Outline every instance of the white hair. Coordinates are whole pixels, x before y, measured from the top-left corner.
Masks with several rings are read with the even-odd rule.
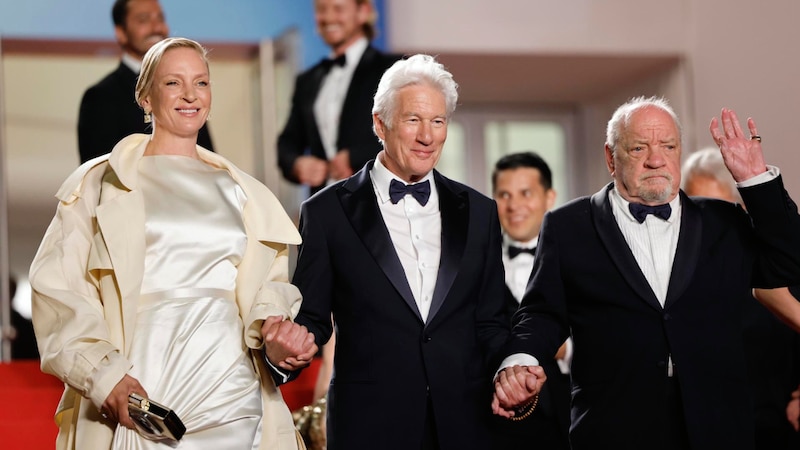
[[[630,123],[631,116],[639,110],[651,107],[660,109],[668,113],[672,118],[678,131],[680,141],[682,134],[682,128],[679,120],[676,114],[665,98],[656,96],[646,97],[640,96],[631,99],[617,108],[607,125],[606,136],[606,145],[613,151],[615,151],[624,130]]]
[[[443,95],[445,99],[447,119],[449,119],[455,110],[458,99],[457,84],[454,80],[452,75],[441,63],[437,62],[433,56],[422,54],[417,54],[405,59],[398,60],[383,74],[374,97],[372,113],[377,115],[387,128],[391,129],[396,109],[397,93],[404,87],[415,85],[427,85],[438,89]]]

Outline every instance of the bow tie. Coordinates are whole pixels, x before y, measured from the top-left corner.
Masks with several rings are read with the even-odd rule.
[[[637,203],[629,203],[629,210],[639,223],[644,223],[647,215],[652,214],[664,220],[668,220],[671,214],[671,208],[669,204],[665,204],[654,206],[650,206]]]
[[[536,248],[524,248],[510,245],[507,250],[509,258],[513,259],[523,253],[527,253],[535,257]]]
[[[422,206],[426,205],[429,199],[431,191],[429,179],[421,183],[408,185],[393,178],[391,181],[389,190],[390,198],[393,204],[397,203],[407,194],[411,194]]]
[[[321,64],[324,69],[326,73],[334,66],[343,67],[346,62],[346,58],[345,53],[337,57],[332,59],[328,58],[322,60]]]

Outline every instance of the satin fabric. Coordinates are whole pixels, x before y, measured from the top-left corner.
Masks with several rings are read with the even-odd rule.
[[[145,208],[145,267],[130,358],[133,364],[130,374],[139,380],[150,398],[175,410],[186,426],[186,433],[176,449],[257,449],[260,441],[262,409],[259,382],[243,340],[243,326],[234,299],[236,266],[241,260],[247,241],[242,220],[242,208],[246,199],[244,193],[225,170],[217,169],[191,158],[178,156],[148,156],[140,160],[139,173]],[[166,449],[165,444],[147,440],[131,429],[117,427],[112,448],[131,450]]]

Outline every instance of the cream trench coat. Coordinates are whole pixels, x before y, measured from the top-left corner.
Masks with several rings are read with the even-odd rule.
[[[42,370],[63,380],[66,387],[55,416],[59,429],[56,449],[109,449],[116,424],[103,420],[98,408],[132,365],[127,358],[136,321],[137,302],[143,275],[145,249],[143,197],[137,187],[137,165],[151,136],[136,133],[120,140],[111,153],[85,163],[66,180],[56,195],[59,201],[55,217],[48,228],[31,267],[33,321],[41,357]],[[288,282],[288,245],[301,243],[299,233],[279,202],[269,189],[221,157],[198,146],[200,158],[213,166],[226,169],[247,195],[243,218],[248,239],[244,256],[238,267],[236,299],[244,328],[244,339],[261,379],[263,410],[262,450],[303,448],[302,440],[298,440],[290,413],[264,364],[260,328],[264,318],[275,314],[293,319],[300,307],[301,296],[297,288]]]

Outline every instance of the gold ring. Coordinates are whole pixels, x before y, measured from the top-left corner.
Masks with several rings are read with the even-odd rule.
[[[749,138],[752,140],[756,140],[760,142],[762,141],[762,139],[760,135],[753,135]]]

